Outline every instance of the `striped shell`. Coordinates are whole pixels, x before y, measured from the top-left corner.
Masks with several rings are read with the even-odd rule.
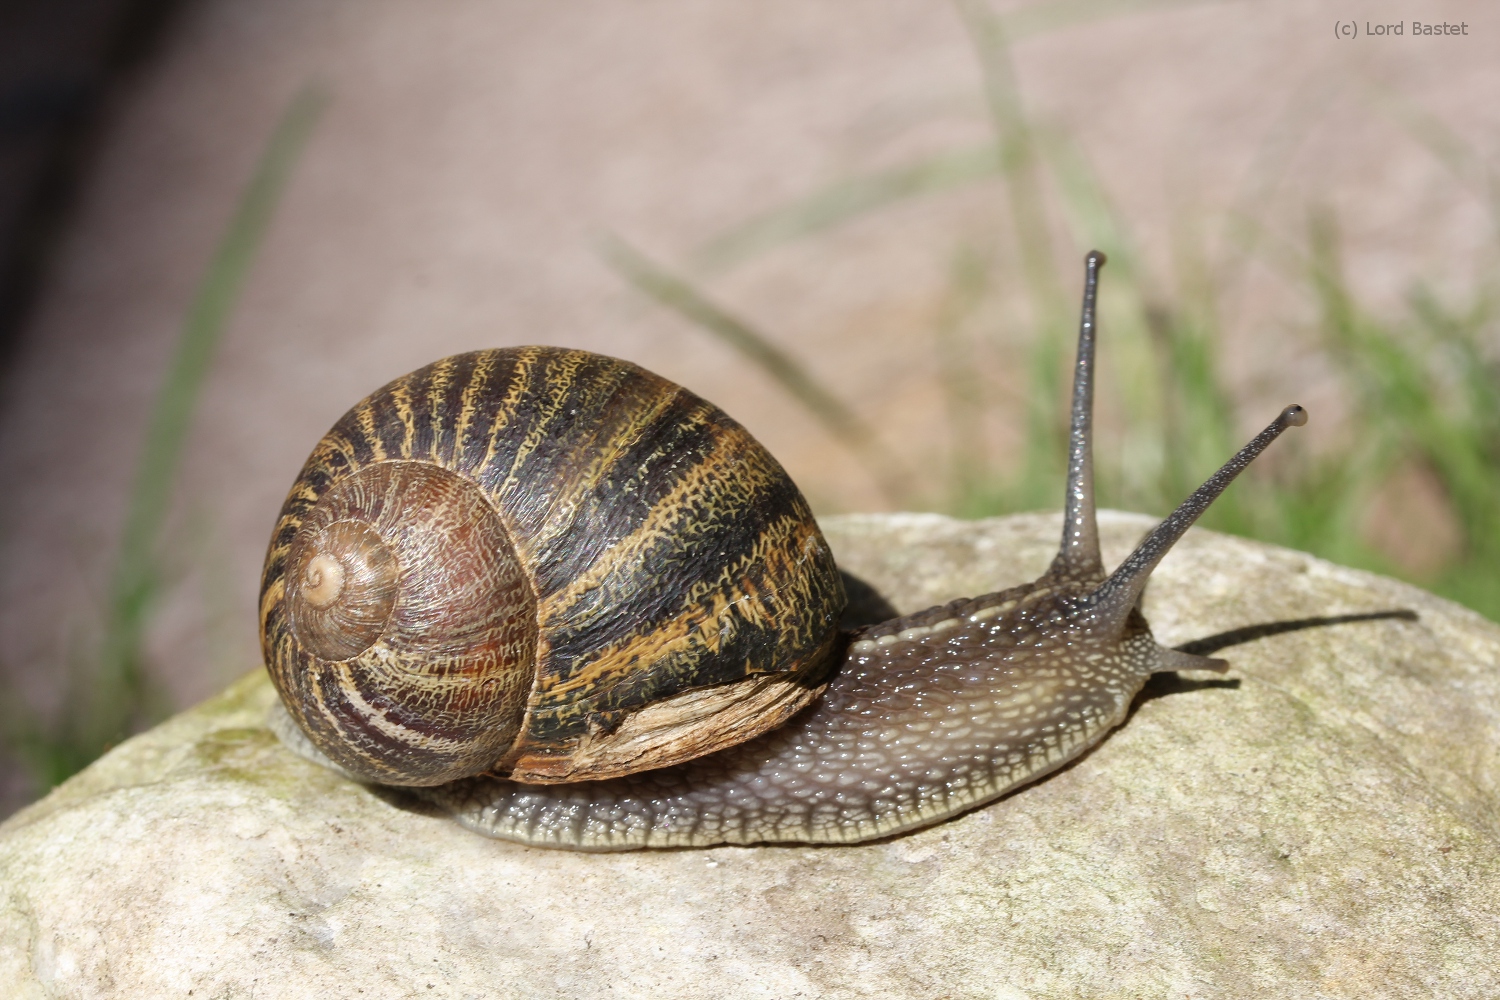
[[[388,784],[432,785],[483,772],[534,783],[608,778],[681,762],[749,739],[782,723],[820,694],[839,645],[837,623],[845,599],[838,571],[803,497],[776,461],[736,421],[695,395],[630,363],[580,351],[531,346],[453,356],[396,380],[353,407],[316,446],[282,507],[263,570],[260,609],[264,658],[288,712],[319,751],[357,776]]]

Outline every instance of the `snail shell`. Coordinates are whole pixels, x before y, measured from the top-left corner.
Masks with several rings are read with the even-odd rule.
[[[775,728],[819,695],[838,645],[837,620],[845,599],[839,575],[805,500],[774,458],[739,425],[712,404],[632,364],[580,351],[531,347],[477,352],[444,359],[390,383],[351,409],[317,445],[287,497],[272,538],[261,583],[263,655],[287,709],[320,753],[361,779],[398,785],[434,785],[485,772],[535,783],[606,778],[694,758]]]

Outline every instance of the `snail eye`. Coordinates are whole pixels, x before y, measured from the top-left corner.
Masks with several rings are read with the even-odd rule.
[[[323,661],[341,661],[356,656],[375,643],[385,631],[396,601],[400,564],[374,528],[364,523],[346,520],[333,523],[305,540],[294,557],[301,568],[292,578],[291,623],[298,640]]]

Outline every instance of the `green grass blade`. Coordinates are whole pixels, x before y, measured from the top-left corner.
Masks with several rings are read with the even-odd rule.
[[[690,257],[694,269],[708,274],[723,270],[780,246],[831,229],[874,211],[905,200],[931,195],[998,175],[999,168],[996,150],[989,145],[947,152],[915,163],[875,173],[839,180],[790,203],[750,218],[700,247]]]
[[[1010,51],[1010,42],[1004,21],[990,8],[987,0],[954,0],[954,5],[974,49],[981,71],[985,99],[990,112],[1020,261],[1025,285],[1036,306],[1038,318],[1046,327],[1058,315],[1062,300],[1053,262],[1051,233],[1046,214],[1033,127],[1028,119]]]
[[[689,256],[694,271],[714,274],[774,248],[838,226],[897,203],[954,189],[1002,174],[999,150],[987,145],[946,152],[915,163],[866,175],[841,179],[797,199],[757,215],[710,240]],[[1026,126],[1017,101],[1013,74],[1008,71],[1008,42],[1087,22],[1157,9],[1195,5],[1206,0],[1045,0],[999,14],[973,3],[961,4],[960,13],[983,47],[992,110],[999,104],[1004,125],[999,131],[1003,140]]]
[[[143,664],[142,640],[161,587],[160,560],[161,535],[196,403],[228,320],[291,173],[327,98],[320,88],[306,87],[295,96],[274,130],[193,299],[166,376],[149,417],[109,589],[97,659],[80,671],[69,700],[75,713],[52,734],[35,733],[29,742],[42,779],[50,787],[80,769],[135,727],[163,714],[163,699],[152,687]]]
[[[814,415],[830,434],[852,451],[890,502],[898,504],[908,491],[900,462],[882,446],[872,427],[821,383],[796,360],[769,340],[765,335],[711,301],[682,278],[673,275],[618,238],[610,237],[601,248],[606,261],[638,290],[707,331],[753,362]]]
[[[1471,143],[1436,116],[1416,106],[1400,94],[1384,88],[1373,90],[1373,101],[1453,175],[1453,177],[1486,205],[1496,235],[1500,237],[1500,174],[1474,147]]]
[[[1067,27],[1156,10],[1201,5],[1215,0],[1042,0],[996,14],[1003,24],[1007,36],[1013,40],[1036,36]]]
[[[984,394],[979,372],[974,362],[975,348],[966,331],[987,290],[987,261],[973,248],[965,247],[955,254],[949,270],[948,286],[935,331],[936,356],[948,427],[949,451],[948,460],[949,508],[963,515],[993,486],[985,470],[987,451],[984,433]]]

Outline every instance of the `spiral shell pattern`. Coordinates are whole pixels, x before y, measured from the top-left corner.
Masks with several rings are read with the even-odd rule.
[[[351,409],[315,448],[282,508],[262,574],[262,652],[289,712],[316,747],[353,774],[391,784],[435,784],[484,771],[534,783],[604,778],[676,763],[746,740],[780,724],[817,696],[838,647],[837,619],[844,600],[840,577],[806,502],[776,461],[739,424],[694,394],[631,364],[586,352],[536,347],[475,352],[442,360],[387,385]]]

